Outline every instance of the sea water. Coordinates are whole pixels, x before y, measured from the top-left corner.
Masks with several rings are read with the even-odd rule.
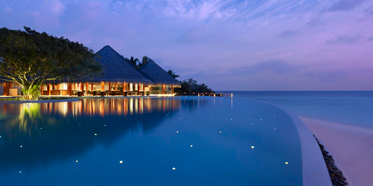
[[[249,99],[262,101],[274,104],[280,107],[291,111],[299,116],[301,116],[339,123],[368,128],[373,129],[373,91],[223,91],[223,93],[233,93],[234,99]]]

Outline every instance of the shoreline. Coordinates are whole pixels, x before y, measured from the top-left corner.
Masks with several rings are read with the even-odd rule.
[[[334,158],[338,167],[344,174],[350,186],[370,186],[373,182],[373,130],[369,130],[366,128],[337,123],[310,118],[302,116],[298,116],[322,143]]]

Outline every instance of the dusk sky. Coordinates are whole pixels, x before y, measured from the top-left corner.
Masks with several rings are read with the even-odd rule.
[[[134,57],[140,58],[146,54],[166,70],[171,69],[180,75],[179,80],[193,77],[200,83],[205,83],[214,90],[373,90],[373,1],[369,0],[254,0],[250,1],[230,0],[213,1],[203,0],[143,0],[135,1],[95,0],[91,1],[69,0],[0,0],[0,27],[22,30],[25,25],[37,31],[57,36],[63,36],[71,40],[80,42],[96,51],[108,44],[125,57]]]

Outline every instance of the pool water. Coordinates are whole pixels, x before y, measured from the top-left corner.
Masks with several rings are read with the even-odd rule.
[[[152,98],[141,97],[137,98],[119,98],[85,99],[74,102],[9,104],[0,105],[0,175],[1,185],[142,185],[260,185],[302,185],[302,160],[300,140],[293,121],[285,112],[273,106],[259,102],[226,98],[199,97]]]

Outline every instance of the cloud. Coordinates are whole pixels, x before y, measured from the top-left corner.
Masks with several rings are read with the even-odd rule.
[[[319,81],[328,82],[336,82],[340,81],[340,80],[345,78],[347,74],[347,72],[343,70],[331,70],[327,71],[309,71],[304,74],[312,77],[321,80]]]
[[[265,71],[270,71],[276,74],[279,74],[292,73],[301,68],[303,66],[296,66],[286,62],[282,60],[269,60],[271,61],[267,61],[261,62],[255,65],[251,66],[240,67],[239,69],[235,70],[234,69],[234,73],[245,74],[252,74],[259,73]]]
[[[361,36],[356,36],[352,37],[348,36],[342,36],[338,37],[335,39],[331,39],[324,42],[327,44],[335,45],[338,44],[351,44],[356,43],[360,41],[361,41],[362,36],[361,38]]]
[[[280,38],[284,38],[296,36],[300,34],[301,32],[298,30],[286,30],[282,32],[278,37]]]
[[[322,19],[315,18],[313,19],[308,22],[307,21],[307,26],[311,27],[315,27],[320,26],[325,24],[324,21],[320,20]]]
[[[336,1],[329,9],[329,11],[347,11],[353,9],[357,6],[361,4],[367,0],[338,0],[340,1]]]
[[[373,14],[373,6],[371,6],[369,7],[364,10],[365,15],[372,16]]]
[[[233,38],[233,36],[227,33],[226,30],[222,30],[221,31],[220,26],[214,25],[207,26],[203,25],[201,26],[197,26],[190,29],[183,33],[178,37],[174,40],[177,42],[182,43],[200,43],[198,44],[205,43],[212,43],[221,42],[225,40],[228,40]]]

